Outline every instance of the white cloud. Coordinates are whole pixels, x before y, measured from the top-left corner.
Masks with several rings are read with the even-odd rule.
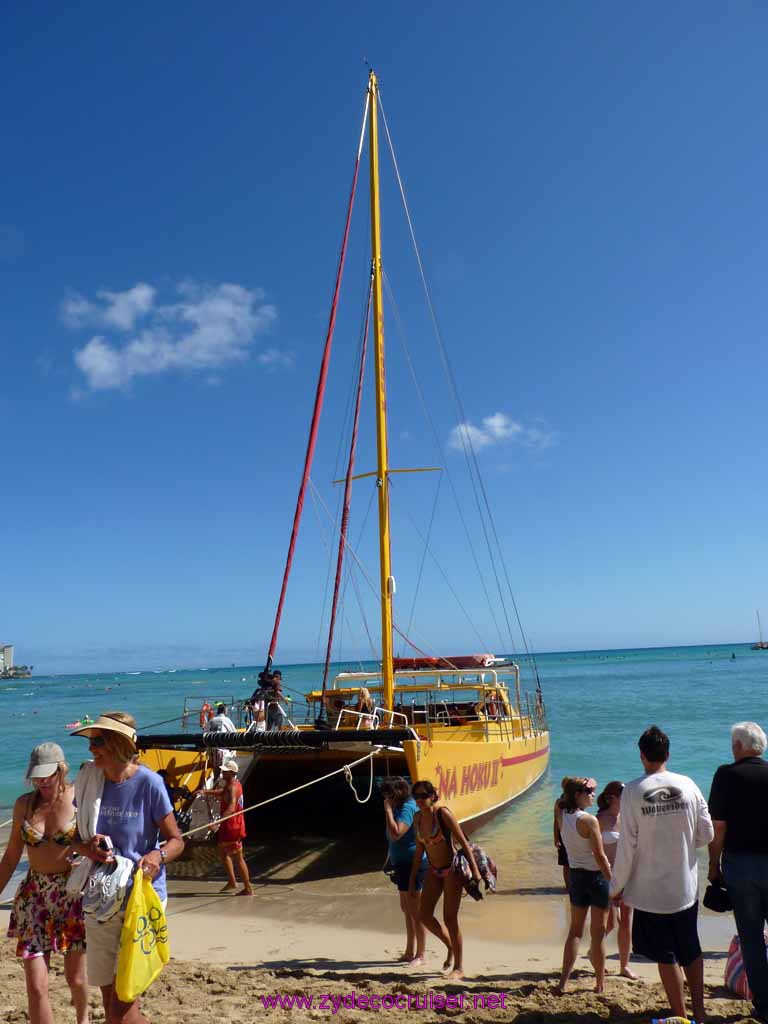
[[[91,302],[77,292],[70,292],[61,303],[61,317],[66,325],[73,328],[78,328],[91,325],[121,331],[131,331],[137,321],[152,310],[156,292],[155,288],[143,282],[139,282],[133,287],[124,292],[98,291],[97,296],[98,302]]]
[[[282,351],[275,348],[269,348],[261,352],[257,357],[257,361],[268,370],[273,371],[279,369],[289,369],[293,367],[294,363],[294,358],[292,353]]]
[[[496,412],[482,419],[482,426],[477,426],[468,421],[452,427],[448,440],[448,449],[455,451],[463,451],[466,446],[470,446],[477,452],[489,447],[507,442],[514,442],[531,448],[547,448],[556,443],[556,435],[538,426],[526,427],[503,412]]]
[[[74,292],[62,304],[62,315],[70,326],[98,324],[130,336],[113,343],[100,334],[94,336],[74,354],[75,362],[92,390],[126,389],[135,378],[159,375],[170,372],[206,372],[208,383],[212,380],[211,371],[245,360],[256,337],[268,330],[278,315],[274,306],[262,302],[263,292],[228,283],[212,286],[186,281],[177,286],[178,302],[156,304],[156,291],[152,286],[140,283],[123,293],[99,292],[100,304],[93,303]],[[259,363],[272,369],[292,366],[292,357],[275,348],[258,356]],[[146,324],[134,334],[134,326],[141,317]]]

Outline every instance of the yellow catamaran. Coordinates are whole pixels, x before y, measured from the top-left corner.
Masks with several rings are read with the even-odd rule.
[[[376,75],[371,72],[315,409],[272,640],[262,681],[262,693],[268,694],[278,630],[315,442],[366,123],[368,128],[370,161],[371,260],[369,305],[372,309],[376,405],[376,430],[381,626],[381,666],[373,672],[342,672],[328,682],[335,604],[322,686],[306,693],[310,721],[261,731],[255,726],[235,733],[143,735],[139,741],[145,763],[168,772],[169,783],[194,788],[210,777],[216,747],[237,751],[247,806],[273,801],[248,815],[249,829],[360,830],[373,821],[380,829],[380,809],[370,797],[377,777],[402,774],[414,781],[431,780],[469,831],[533,786],[548,768],[550,739],[540,685],[533,694],[523,694],[517,664],[488,654],[453,657],[429,657],[414,646],[418,656],[402,660],[393,656],[393,600],[395,592],[390,545],[390,478],[395,471],[388,464],[386,383],[384,368],[383,281],[379,187],[379,93]],[[353,478],[354,449],[365,356],[360,359],[360,385],[346,483],[345,513]],[[347,543],[344,526],[340,532],[337,589]],[[363,708],[356,702],[363,687],[373,703]],[[279,704],[280,692],[272,690],[272,700]]]

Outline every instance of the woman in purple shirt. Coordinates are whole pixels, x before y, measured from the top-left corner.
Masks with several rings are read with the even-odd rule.
[[[74,733],[88,737],[93,762],[84,766],[76,783],[78,798],[78,823],[95,812],[96,800],[88,807],[83,805],[98,786],[102,787],[95,828],[90,829],[90,838],[83,840],[82,833],[74,845],[76,851],[98,864],[124,857],[150,878],[159,897],[166,903],[165,864],[180,856],[184,846],[163,779],[138,762],[135,719],[125,712],[106,712],[91,725]],[[125,898],[118,910],[86,914],[87,962],[89,982],[100,987],[108,1024],[145,1024],[137,1001],[125,1003],[117,999],[114,985],[125,906]],[[128,877],[127,889],[133,880]],[[165,842],[160,846],[160,835]]]

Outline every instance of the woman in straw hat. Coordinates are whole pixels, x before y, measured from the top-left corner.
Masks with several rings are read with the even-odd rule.
[[[217,849],[226,871],[228,881],[223,892],[234,892],[238,888],[234,869],[235,864],[244,887],[236,895],[253,896],[253,891],[249,876],[248,868],[243,855],[243,840],[246,835],[246,830],[243,811],[244,802],[242,785],[237,778],[238,766],[234,758],[225,761],[222,767],[222,786],[213,790],[200,790],[207,795],[219,797],[222,822],[217,827]]]
[[[54,1018],[48,995],[50,957],[52,952],[64,953],[64,971],[71,993],[77,1024],[88,1024],[88,991],[85,968],[85,929],[80,898],[67,893],[66,882],[71,866],[66,856],[76,829],[73,801],[74,787],[67,782],[67,766],[61,746],[46,741],[33,749],[26,776],[33,789],[15,801],[10,838],[0,865],[0,892],[7,885],[25,850],[30,867],[15,896],[7,935],[17,939],[16,955],[22,959],[25,973],[30,1021],[34,1024],[52,1024]]]
[[[127,860],[134,870],[137,865],[151,881],[163,905],[167,898],[165,865],[180,855],[184,846],[165,785],[158,775],[137,762],[136,722],[130,714],[115,711],[102,714],[89,726],[76,730],[74,734],[87,737],[93,761],[83,766],[75,782],[77,808],[78,840],[74,845],[76,850],[95,864],[116,860],[121,867]],[[86,913],[87,954],[89,983],[100,987],[108,1024],[141,1024],[145,1021],[137,1001],[125,1003],[117,999],[114,985],[125,904],[123,890],[115,892],[113,906],[100,905],[95,913]],[[126,890],[133,884],[131,870],[126,880]]]

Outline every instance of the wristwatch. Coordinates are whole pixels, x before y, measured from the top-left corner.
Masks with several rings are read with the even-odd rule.
[[[159,850],[161,861],[163,864],[166,862],[167,856],[166,852],[164,848],[160,848]]]

